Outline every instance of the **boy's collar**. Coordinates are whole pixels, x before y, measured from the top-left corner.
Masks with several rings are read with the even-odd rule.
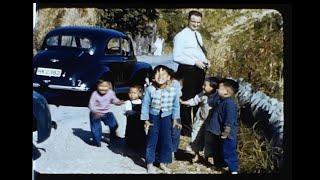
[[[172,85],[173,84],[168,84],[170,85],[166,85],[166,87],[162,88],[154,86],[156,89],[157,90],[165,90],[169,91],[171,89]]]
[[[131,103],[134,104],[141,104],[142,103],[141,99],[134,99],[136,100],[131,100]]]
[[[225,100],[231,98],[232,100],[232,96],[228,96],[230,97],[220,97],[220,99]]]

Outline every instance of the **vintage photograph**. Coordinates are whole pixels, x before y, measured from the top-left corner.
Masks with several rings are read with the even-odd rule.
[[[111,8],[98,6],[82,7],[53,7],[44,3],[33,3],[33,173],[46,174],[245,174],[278,173],[285,164],[284,125],[287,120],[284,114],[284,20],[281,13],[275,9],[177,8]]]

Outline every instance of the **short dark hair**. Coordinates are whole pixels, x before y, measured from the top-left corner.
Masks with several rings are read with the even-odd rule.
[[[174,71],[170,68],[164,65],[159,65],[154,68],[152,78],[155,78],[156,71],[157,72],[161,69],[162,69],[168,73],[169,76],[170,74],[171,78],[174,74]]]
[[[105,82],[110,83],[111,83],[111,81],[107,79],[103,78],[99,78],[97,83],[98,85]]]
[[[189,12],[189,13],[188,17],[189,21],[192,15],[198,16],[202,18],[202,13],[198,11],[193,10]]]
[[[238,91],[239,87],[239,83],[231,79],[225,78],[221,80],[219,84],[222,83],[223,83],[224,86],[232,88],[232,89],[235,95]]]
[[[173,76],[174,71],[170,68],[164,65],[159,65],[155,67],[153,71],[152,78],[153,79],[155,78],[155,74],[159,71],[161,70],[159,69],[163,69],[166,73],[167,72],[172,78]],[[156,82],[152,82],[157,86],[158,86]]]
[[[219,81],[219,79],[215,77],[206,77],[204,81],[210,82],[209,83],[210,87],[215,88],[213,89],[217,89]]]
[[[171,78],[175,78],[176,74],[173,69],[169,68],[168,69],[168,73]]]

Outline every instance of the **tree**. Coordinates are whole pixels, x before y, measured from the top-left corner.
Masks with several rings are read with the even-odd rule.
[[[115,29],[129,33],[134,37],[137,35],[141,34],[143,36],[149,35],[153,30],[154,29],[150,28],[149,23],[154,21],[158,19],[159,15],[158,11],[155,9],[142,9],[123,8],[119,9],[101,9],[97,12],[99,12],[100,20],[100,26],[102,26]]]

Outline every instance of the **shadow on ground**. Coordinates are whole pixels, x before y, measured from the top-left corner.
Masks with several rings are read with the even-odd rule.
[[[178,150],[175,154],[175,159],[179,161],[185,161],[192,162],[192,157],[193,159],[194,155],[189,153],[184,150],[180,149],[178,149]]]
[[[94,146],[94,142],[90,139],[92,139],[92,135],[90,131],[85,130],[78,128],[72,128],[73,132],[74,135],[78,137],[85,143],[92,146],[93,144]]]
[[[108,144],[107,146],[112,152],[116,154],[120,154],[129,158],[132,159],[135,164],[144,168],[146,168],[146,166],[144,160],[143,160],[145,152],[141,149],[142,150],[138,150],[132,149],[127,147],[126,144],[121,143],[120,138],[116,138],[110,142],[110,135],[106,133],[103,133],[102,143],[103,142],[104,142]],[[84,130],[80,128],[72,128],[73,132],[73,134],[82,140],[86,144],[91,146],[95,146],[95,144],[93,140],[92,139],[92,135],[90,131]],[[102,148],[104,147],[103,145]]]

